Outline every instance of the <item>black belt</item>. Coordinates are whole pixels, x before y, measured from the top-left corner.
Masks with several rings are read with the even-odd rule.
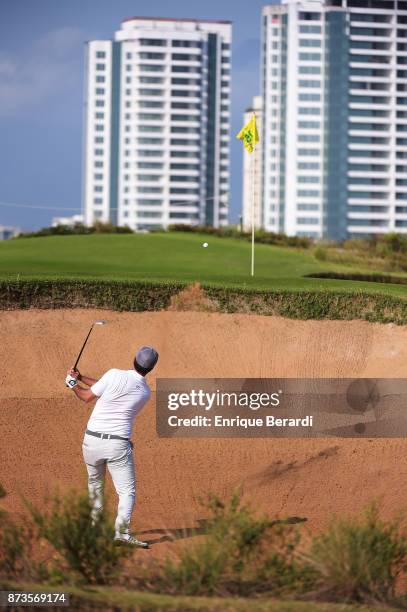
[[[122,440],[130,442],[130,439],[126,438],[116,435],[90,431],[91,430],[86,429],[86,434],[103,439],[115,439]]]

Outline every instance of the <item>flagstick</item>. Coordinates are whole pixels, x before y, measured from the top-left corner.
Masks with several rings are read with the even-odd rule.
[[[254,276],[254,255],[255,233],[255,168],[256,150],[256,146],[254,146],[252,154],[251,167],[252,165],[252,241],[251,264],[251,276]]]

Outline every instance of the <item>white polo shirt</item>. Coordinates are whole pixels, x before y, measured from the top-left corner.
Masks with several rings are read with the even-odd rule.
[[[117,435],[127,438],[131,437],[134,419],[144,406],[151,396],[151,391],[144,377],[139,374],[134,370],[109,369],[91,388],[92,393],[99,398],[93,410],[87,425],[88,430],[97,432]]]

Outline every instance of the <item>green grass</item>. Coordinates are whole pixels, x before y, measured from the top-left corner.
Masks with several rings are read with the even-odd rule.
[[[82,588],[67,586],[52,587],[41,584],[16,583],[0,581],[0,589],[30,592],[64,592],[70,594],[70,609],[102,610],[112,610],[146,612],[186,612],[190,611],[213,612],[275,612],[377,612],[378,607],[309,602],[291,601],[278,601],[265,598],[252,599],[240,598],[221,598],[174,596],[116,589],[112,587],[102,587]],[[387,607],[381,609],[394,610],[394,608]]]
[[[311,251],[256,244],[255,278],[250,277],[251,244],[244,241],[194,234],[178,233],[155,234],[69,236],[19,239],[0,242],[0,279],[81,279],[128,280],[189,283],[197,281],[205,285],[291,291],[338,290],[361,291],[407,297],[406,287],[401,285],[353,281],[303,278],[307,274],[326,271],[371,273],[375,270],[317,261]],[[201,247],[204,240],[209,242],[209,248]]]

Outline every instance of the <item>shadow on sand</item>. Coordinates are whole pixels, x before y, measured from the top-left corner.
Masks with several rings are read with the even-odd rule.
[[[210,522],[206,519],[197,519],[198,526],[196,527],[150,529],[139,532],[137,536],[142,536],[143,540],[147,542],[151,546],[165,542],[172,542],[178,540],[189,538],[200,535],[204,535],[207,531]],[[272,526],[279,524],[296,524],[305,522],[309,519],[302,517],[293,516],[282,519],[277,519],[272,522]],[[162,536],[155,539],[147,539],[145,536],[150,534],[155,536],[160,535]]]

